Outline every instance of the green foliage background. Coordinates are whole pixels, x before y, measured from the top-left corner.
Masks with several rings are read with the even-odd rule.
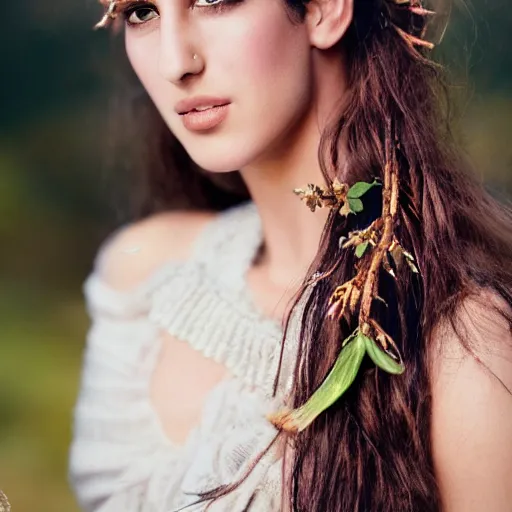
[[[3,68],[0,101],[0,403],[0,486],[9,496],[15,512],[71,512],[79,510],[67,485],[66,474],[72,407],[76,397],[84,339],[88,323],[80,290],[100,241],[117,223],[107,184],[108,167],[102,154],[107,133],[106,115],[115,85],[112,68],[113,50],[123,44],[119,36],[115,42],[109,34],[90,30],[101,11],[93,0],[74,2],[65,0],[10,2],[0,34]],[[471,12],[459,8],[439,54],[453,74],[458,91],[460,118],[457,128],[489,189],[505,200],[512,190],[512,88],[512,53],[509,48],[512,19],[509,0],[473,0]]]

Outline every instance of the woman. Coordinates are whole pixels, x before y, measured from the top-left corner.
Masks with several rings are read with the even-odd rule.
[[[102,247],[84,287],[92,320],[75,420],[69,475],[82,507],[88,511],[257,510],[330,511],[510,511],[512,459],[512,268],[511,211],[490,198],[472,174],[450,137],[441,69],[427,58],[432,47],[426,31],[436,17],[417,0],[217,0],[193,3],[159,0],[155,2],[104,1],[107,11],[99,26],[124,24],[127,57],[156,109],[138,117],[139,138],[146,138],[144,181],[137,206],[139,219],[116,231]],[[176,196],[187,199],[194,209],[177,208]]]

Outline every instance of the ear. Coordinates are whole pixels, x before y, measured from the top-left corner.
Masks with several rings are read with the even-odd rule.
[[[324,50],[328,49],[336,45],[343,36],[352,22],[353,14],[353,0],[311,0],[306,4],[307,10],[305,22],[309,31],[311,45]]]

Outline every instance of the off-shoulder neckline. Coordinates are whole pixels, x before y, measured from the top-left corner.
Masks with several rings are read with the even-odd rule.
[[[257,305],[251,292],[248,279],[248,272],[256,256],[263,241],[261,222],[256,206],[251,200],[230,208],[219,213],[204,225],[193,245],[190,256],[185,259],[174,259],[166,260],[143,280],[132,287],[125,289],[117,289],[104,280],[96,269],[92,270],[83,283],[84,295],[97,305],[102,304],[111,308],[114,303],[118,312],[128,309],[131,313],[148,309],[152,294],[162,288],[168,280],[181,271],[196,270],[205,264],[202,259],[207,251],[207,245],[211,243],[210,237],[218,236],[221,242],[224,236],[223,229],[238,229],[245,239],[234,248],[240,252],[234,255],[239,265],[237,280],[233,283],[233,292],[238,292],[235,300],[243,300],[251,316],[266,324],[272,324],[277,331],[283,331],[283,325],[275,318],[265,314]],[[229,227],[229,223],[241,217],[244,224],[241,228],[236,225]],[[219,229],[220,233],[216,233],[215,229]],[[208,273],[208,268],[203,269]]]
[[[130,288],[124,289],[120,289],[113,286],[104,280],[96,269],[93,269],[85,279],[83,287],[87,292],[93,291],[101,294],[117,302],[124,302],[128,303],[132,302],[143,301],[149,297],[153,291],[157,289],[164,284],[167,279],[174,274],[179,267],[189,264],[189,260],[167,260],[153,271],[143,280]]]
[[[192,261],[203,262],[203,255],[211,244],[212,232],[217,227],[222,228],[222,222],[225,218],[238,216],[240,213],[256,223],[257,227],[261,226],[258,213],[256,207],[251,200],[219,212],[203,226],[192,246],[188,258],[173,258],[165,260],[146,277],[134,286],[124,289],[115,288],[102,278],[96,266],[97,258],[93,269],[87,276],[84,282],[84,288],[97,288],[103,293],[117,300],[129,300],[133,298],[143,299],[154,290],[164,283],[178,268],[187,265]],[[256,251],[249,246],[248,251],[255,254],[249,254],[247,263],[248,267],[256,255]],[[254,235],[257,239],[258,248],[262,240],[261,232],[257,230]],[[102,252],[100,248],[98,255]],[[249,269],[244,269],[245,273]]]

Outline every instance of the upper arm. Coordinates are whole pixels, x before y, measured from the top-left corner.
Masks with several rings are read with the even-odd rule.
[[[486,305],[481,301],[471,300],[466,302],[459,317],[472,349],[483,365],[478,362],[461,347],[453,332],[449,329],[440,332],[438,341],[442,348],[435,359],[432,383],[432,444],[434,464],[445,512],[479,512],[483,510],[498,512],[510,510],[512,499],[512,338],[509,326],[505,319],[493,311],[488,305],[497,302],[496,295],[479,297],[488,299]]]
[[[96,260],[96,270],[103,281],[110,286],[119,290],[128,290],[135,287],[146,279],[167,261],[176,260],[184,260],[189,256],[194,241],[202,228],[215,215],[210,212],[162,212],[128,225],[114,233],[101,249]]]

